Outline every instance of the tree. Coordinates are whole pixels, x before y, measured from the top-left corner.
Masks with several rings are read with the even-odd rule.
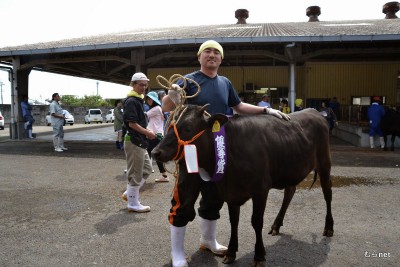
[[[81,102],[81,99],[73,95],[63,95],[61,98],[61,103],[68,106],[80,106]]]
[[[81,101],[81,106],[92,107],[109,106],[109,102],[108,104],[107,101],[103,100],[101,96],[97,95],[89,96],[85,95],[83,99]]]
[[[99,107],[103,106],[105,107],[112,106],[110,102],[105,100],[100,96],[96,95],[88,96],[86,95],[82,98],[77,97],[72,95],[62,95],[61,100],[62,104],[69,106],[76,106],[95,107]]]

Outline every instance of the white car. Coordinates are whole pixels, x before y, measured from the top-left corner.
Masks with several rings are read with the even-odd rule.
[[[89,109],[86,114],[84,120],[86,125],[92,123],[90,122],[103,123],[103,120],[102,113],[101,109]]]
[[[72,126],[74,123],[74,116],[66,110],[63,110],[64,118],[64,127],[66,124],[70,124]],[[51,125],[51,117],[50,112],[48,112],[45,119],[47,127]]]
[[[70,124],[72,126],[74,123],[74,116],[66,110],[63,110],[64,118],[64,125],[66,124]]]
[[[0,130],[4,130],[5,121],[4,117],[0,111]]]
[[[114,109],[110,109],[107,113],[105,118],[105,122],[107,123],[109,122],[113,123],[115,119],[114,113]]]

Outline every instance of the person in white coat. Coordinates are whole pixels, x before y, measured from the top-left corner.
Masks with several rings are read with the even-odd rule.
[[[58,93],[54,93],[52,96],[52,101],[50,105],[51,122],[53,129],[53,140],[54,150],[57,152],[62,152],[66,150],[68,150],[64,145],[64,132],[63,128],[64,122],[64,117],[63,110],[59,102],[60,102],[60,97]]]

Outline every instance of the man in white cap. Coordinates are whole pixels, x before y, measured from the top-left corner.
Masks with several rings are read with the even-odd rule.
[[[184,238],[187,223],[195,218],[195,213],[194,204],[200,191],[202,195],[199,210],[198,208],[201,235],[200,242],[200,248],[208,250],[216,255],[221,256],[226,253],[227,247],[219,244],[216,239],[216,222],[220,217],[219,211],[223,205],[223,201],[219,196],[217,189],[214,183],[205,181],[198,175],[192,174],[188,175],[186,164],[180,162],[178,183],[175,186],[174,195],[171,201],[172,206],[169,216],[169,221],[171,225],[171,253],[173,266],[188,266],[184,250]],[[260,114],[264,113],[288,120],[289,116],[277,110],[271,108],[255,106],[247,103],[241,102],[230,80],[223,76],[218,75],[218,70],[224,56],[224,52],[222,46],[217,42],[213,40],[208,40],[201,45],[197,54],[201,69],[185,76],[195,81],[201,86],[201,92],[194,98],[187,99],[189,104],[201,105],[210,104],[207,110],[210,114],[221,113],[225,114],[231,107],[236,113],[243,114]],[[179,80],[178,84],[173,85],[174,90],[169,90],[168,95],[163,98],[163,111],[170,111],[174,109],[176,105],[181,103],[180,92],[183,82]],[[197,91],[197,87],[194,83],[188,82],[185,89],[188,96],[192,95]],[[192,179],[198,179],[195,183]]]
[[[152,172],[152,168],[147,150],[148,143],[148,139],[152,139],[156,138],[155,134],[151,130],[147,129],[147,119],[144,112],[144,95],[145,91],[148,86],[148,79],[145,74],[138,72],[133,75],[130,84],[132,90],[124,101],[124,112],[123,117],[127,130],[124,142],[124,147],[127,163],[127,173],[128,181],[126,194],[128,202],[127,207],[128,211],[133,212],[146,212],[150,211],[150,207],[141,204],[139,198],[139,190],[151,173]]]

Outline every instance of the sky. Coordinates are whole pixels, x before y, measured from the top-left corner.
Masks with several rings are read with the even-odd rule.
[[[316,5],[321,8],[320,21],[360,20],[367,19],[383,19],[382,6],[389,1],[373,0],[287,0],[283,1],[253,0],[204,0],[200,1],[178,0],[154,0],[146,1],[124,0],[0,0],[0,15],[1,19],[0,36],[0,47],[29,44],[125,31],[142,28],[147,28],[223,24],[235,24],[237,20],[234,14],[237,9],[247,9],[249,13],[248,23],[303,22],[308,21],[306,14],[307,7]],[[29,78],[29,99],[43,101],[51,97],[52,93],[57,92],[61,95],[75,95],[79,97],[98,94],[104,98],[123,98],[129,91],[131,87],[88,79],[51,74],[36,71],[32,71]],[[7,72],[0,70],[1,93],[4,104],[10,104],[11,87],[8,78]]]

